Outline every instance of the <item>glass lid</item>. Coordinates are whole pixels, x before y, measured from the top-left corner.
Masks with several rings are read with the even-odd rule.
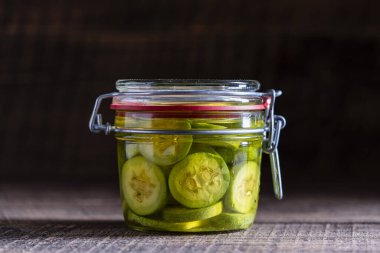
[[[257,91],[260,87],[260,83],[255,80],[229,80],[207,79],[121,79],[116,82],[116,89],[120,92],[136,92],[150,90],[173,91],[173,90],[192,91],[202,90],[209,91]]]
[[[225,80],[203,79],[196,80],[188,79],[123,79],[116,82],[116,88],[121,93],[113,98],[111,109],[122,110],[142,110],[146,111],[151,110],[165,111],[180,110],[204,111],[215,110],[264,110],[267,106],[268,100],[256,91],[260,88],[260,82],[253,80]]]

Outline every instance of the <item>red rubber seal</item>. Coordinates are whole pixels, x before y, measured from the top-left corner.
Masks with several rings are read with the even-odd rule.
[[[269,97],[264,97],[265,100],[263,104],[249,105],[234,105],[222,106],[218,105],[214,106],[210,105],[193,105],[189,104],[169,105],[155,105],[140,103],[129,102],[125,103],[112,103],[110,107],[115,110],[141,111],[256,111],[265,110],[269,105],[271,101]]]

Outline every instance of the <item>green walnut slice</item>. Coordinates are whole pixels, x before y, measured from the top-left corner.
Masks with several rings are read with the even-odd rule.
[[[218,154],[222,157],[227,164],[230,164],[234,159],[236,151],[234,149],[222,147],[216,147],[215,149]]]
[[[199,144],[216,147],[224,147],[233,149],[237,149],[240,145],[240,141],[230,140],[232,139],[226,139],[226,137],[222,135],[198,135],[194,136],[194,142],[196,142]],[[193,129],[215,130],[222,130],[227,128],[226,126],[216,125],[217,124],[203,123],[194,123],[194,122],[191,124]]]
[[[180,206],[174,207],[167,207],[162,210],[162,216],[164,220],[171,222],[182,222],[191,221],[204,220],[218,215],[222,213],[223,207],[222,201],[220,201],[215,204],[208,207],[200,208],[192,208],[178,207]]]
[[[258,161],[260,160],[261,150],[261,144],[256,144],[258,145],[253,145],[245,146],[240,148],[236,151],[232,161],[232,164],[235,165],[240,163],[244,161]]]
[[[139,150],[142,155],[147,159],[159,165],[166,166],[174,164],[183,159],[188,153],[191,147],[193,139],[191,135],[174,135],[159,134],[155,135],[145,135],[150,140],[139,144]],[[192,128],[189,122],[185,120],[159,119],[152,119],[150,129],[167,130],[188,130]]]
[[[154,230],[175,231],[185,232],[190,229],[200,226],[202,224],[201,221],[179,222],[168,222],[156,219],[140,216],[136,214],[129,210],[127,213],[126,217],[129,223],[136,224],[140,225],[148,229]]]
[[[129,159],[138,155],[139,153],[139,148],[138,144],[134,143],[127,143],[126,141],[125,146],[126,158]]]
[[[217,155],[219,155],[216,151],[215,149],[210,146],[208,146],[203,144],[199,144],[193,143],[193,144],[188,154],[200,153],[202,152],[209,153]]]
[[[246,229],[250,227],[253,223],[255,219],[256,212],[248,213],[249,214],[231,213],[224,212],[209,219],[201,221],[202,222],[200,226],[197,226],[187,230],[187,232],[207,232],[222,231],[226,231]]]
[[[250,227],[254,221],[256,214],[256,212],[246,213],[248,214],[231,213],[227,213],[225,212],[208,220],[208,223],[209,227],[213,229],[213,231],[235,230],[242,229],[246,229]]]
[[[165,178],[163,173],[159,167],[141,156],[137,156],[125,162],[122,169],[121,180],[122,180],[121,184],[123,195],[127,203],[129,208],[137,214],[142,215],[148,215],[153,213],[160,209],[165,205],[167,196],[167,187]]]
[[[258,200],[260,170],[258,164],[252,161],[247,161],[239,164],[235,166],[231,169],[231,181],[230,186],[225,196],[224,201],[225,207],[229,210],[241,213],[247,213],[251,212],[255,207]]]
[[[128,115],[117,115],[116,114],[114,124],[115,122],[115,126],[123,128],[142,128],[149,127],[149,121],[148,121],[145,119],[140,118],[132,117]]]
[[[239,140],[235,140],[234,137],[229,136],[227,139],[225,135],[197,135],[199,136],[194,136],[194,142],[199,144],[211,146],[215,148],[219,147],[232,149],[232,150],[236,151],[240,146],[241,141]]]
[[[206,123],[202,123],[192,122],[191,125],[193,129],[198,129],[213,130],[217,130],[226,129],[227,127],[219,125],[212,124]]]
[[[214,138],[210,143],[211,146],[217,147],[221,147],[228,148],[234,150],[238,149],[240,145],[240,141],[236,140],[232,140],[224,139],[223,136],[214,136],[211,138]]]
[[[221,157],[210,153],[195,153],[188,156],[183,160],[174,166],[169,176],[169,189],[175,199],[180,203],[186,207],[193,208],[200,208],[209,206],[215,203],[221,199],[225,193],[228,187],[230,179],[230,175],[227,165]]]

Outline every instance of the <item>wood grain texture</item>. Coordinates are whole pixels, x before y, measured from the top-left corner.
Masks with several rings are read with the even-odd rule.
[[[145,232],[139,232],[128,229],[122,218],[117,188],[109,184],[89,184],[83,185],[42,183],[38,184],[0,184],[0,252],[143,252],[263,252],[360,251],[380,251],[380,202],[378,198],[369,196],[325,195],[290,194],[284,201],[274,201],[272,197],[262,197],[256,223],[251,229],[237,232],[210,234],[189,234]]]
[[[360,224],[304,223],[279,224],[273,223],[258,223],[248,230],[230,233],[196,235],[159,233],[147,233],[131,231],[121,222],[59,222],[55,223],[47,222],[27,222],[1,225],[0,234],[1,238],[0,242],[1,246],[0,252],[22,251],[31,252],[119,252],[123,251],[130,252],[244,252],[261,251],[265,252],[274,251],[282,252],[287,251],[295,252],[316,251],[361,251],[378,250],[380,246],[380,224]]]

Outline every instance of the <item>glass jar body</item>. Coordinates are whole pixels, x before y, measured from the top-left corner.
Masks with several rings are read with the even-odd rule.
[[[253,224],[257,210],[260,182],[260,169],[262,149],[263,134],[219,134],[219,130],[247,129],[264,128],[264,111],[226,111],[222,112],[214,111],[204,111],[200,113],[177,111],[134,111],[116,110],[115,126],[127,129],[152,130],[166,130],[168,134],[116,133],[121,198],[124,217],[129,227],[139,230],[149,230],[191,232],[204,232],[236,230],[249,228]],[[193,134],[192,130],[208,130],[207,134]],[[170,134],[178,130],[189,131],[189,134]]]

